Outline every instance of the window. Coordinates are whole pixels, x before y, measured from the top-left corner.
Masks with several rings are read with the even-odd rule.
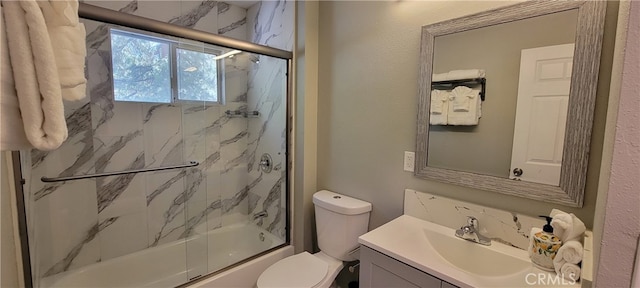
[[[203,101],[220,103],[220,89],[219,58],[219,51],[186,44],[180,44],[175,41],[148,36],[140,34],[111,29],[111,44],[114,101],[169,103],[183,101]]]
[[[177,50],[178,76],[178,99],[182,100],[209,101],[218,102],[217,64],[216,55],[201,52],[178,48]]]

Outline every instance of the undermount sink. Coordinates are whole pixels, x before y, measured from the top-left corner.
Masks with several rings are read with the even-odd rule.
[[[436,252],[436,253],[453,266],[465,271],[482,276],[494,277],[507,275],[521,272],[530,269],[531,263],[527,260],[510,255],[494,249],[490,246],[485,246],[450,235],[446,235],[431,229],[423,229],[427,242]]]

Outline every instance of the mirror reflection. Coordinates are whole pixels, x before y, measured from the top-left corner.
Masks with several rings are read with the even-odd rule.
[[[570,10],[537,17],[435,37],[434,46],[432,87],[427,166],[558,186],[564,140],[578,10]],[[486,80],[484,102],[479,99],[483,85],[476,83],[468,83],[457,86],[436,86],[446,75],[469,76],[469,74]],[[433,102],[448,99],[447,107],[441,107]]]

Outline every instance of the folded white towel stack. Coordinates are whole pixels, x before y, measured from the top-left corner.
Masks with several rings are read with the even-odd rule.
[[[430,112],[430,125],[447,125],[447,118],[449,106],[449,92],[444,90],[439,90],[435,89],[431,91]]]
[[[43,16],[40,8],[35,0],[24,0],[22,1],[3,1],[3,12],[7,34],[10,59],[24,131],[29,142],[36,148],[42,150],[50,150],[58,148],[67,137],[67,129],[64,116],[60,82],[51,42]],[[4,94],[0,97],[16,97],[10,94]],[[7,137],[4,130],[2,137]],[[17,131],[14,135],[22,135]]]
[[[557,209],[552,209],[550,216],[554,219],[551,221],[551,225],[555,231],[553,233],[561,239],[565,243],[571,240],[576,240],[581,241],[585,231],[586,231],[586,227],[583,222],[572,213],[567,213]]]
[[[86,34],[84,24],[79,22],[78,11],[78,4],[77,0],[42,0],[37,2],[41,9],[46,23],[50,39],[52,39],[52,46],[55,57],[60,83],[62,90],[62,97],[66,100],[78,100],[84,98],[86,94],[86,82],[84,70],[86,53]]]
[[[432,82],[436,82],[448,80],[452,80],[450,79],[448,79],[448,72],[444,72],[446,73],[440,73],[432,74]]]
[[[583,247],[581,243],[586,228],[583,222],[573,214],[556,209],[552,209],[550,215],[552,218],[551,225],[554,229],[553,233],[561,239],[563,243],[553,260],[554,267],[557,274],[568,280],[579,280],[581,273],[581,269],[579,265],[582,261],[583,257]]]
[[[561,246],[553,260],[553,264],[555,272],[562,277],[568,280],[579,280],[581,273],[581,269],[580,264],[583,258],[583,247],[581,243],[575,240],[571,240]]]
[[[450,102],[448,113],[448,125],[478,125],[481,114],[481,99],[479,95],[480,89],[478,88],[474,89],[464,86],[458,86],[451,91]]]
[[[574,280],[576,281],[580,279],[581,275],[581,269],[579,265],[569,263],[565,263],[560,269],[559,272],[556,272],[557,274],[562,276],[565,279],[570,280]]]
[[[485,69],[469,69],[467,70],[453,70],[445,73],[433,74],[432,77],[432,82],[452,80],[468,79],[483,78],[485,77]]]
[[[580,242],[575,240],[571,240],[563,243],[559,250],[558,250],[554,259],[554,265],[556,261],[560,262],[565,261],[566,263],[577,264],[581,262],[583,258],[583,247]]]

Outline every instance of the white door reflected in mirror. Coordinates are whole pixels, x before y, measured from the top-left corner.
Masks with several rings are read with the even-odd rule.
[[[570,89],[574,48],[575,44],[563,44],[522,50],[521,56],[517,103],[511,163],[510,178],[520,180],[559,186],[565,129]]]

